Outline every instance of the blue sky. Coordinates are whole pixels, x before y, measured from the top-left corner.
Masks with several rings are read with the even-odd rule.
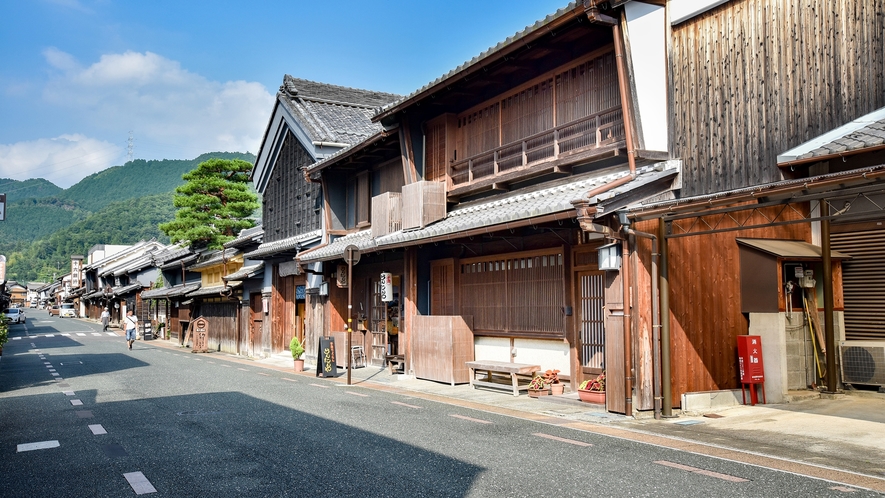
[[[284,74],[334,84],[407,95],[499,42],[568,4],[568,0],[449,0],[442,2],[403,0],[358,1],[246,0],[0,0],[0,178],[44,178],[65,189],[90,174],[127,161],[127,144],[131,131],[136,159],[189,159],[214,150],[256,152]]]

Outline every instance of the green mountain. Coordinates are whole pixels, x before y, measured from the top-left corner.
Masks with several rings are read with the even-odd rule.
[[[94,244],[129,244],[153,238],[165,242],[169,239],[156,227],[160,223],[175,219],[172,194],[177,186],[183,184],[182,175],[196,168],[199,163],[211,158],[233,159],[237,158],[254,163],[255,156],[249,153],[216,152],[204,154],[192,160],[137,160],[90,175],[65,191],[43,179],[23,181],[0,180],[0,193],[7,189],[6,221],[0,222],[0,254],[7,255],[7,278],[23,281],[51,280],[53,274],[69,266],[72,253],[86,255]]]
[[[65,190],[44,179],[31,179],[24,181],[20,181],[9,179],[0,179],[0,193],[5,193],[7,197],[7,204],[27,199],[35,199],[48,197],[57,195]]]

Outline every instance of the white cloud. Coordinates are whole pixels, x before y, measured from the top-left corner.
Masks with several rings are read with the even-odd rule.
[[[94,130],[93,135],[111,133],[122,138],[133,130],[137,143],[135,158],[192,158],[204,152],[223,151],[255,152],[260,144],[274,98],[260,83],[240,81],[215,82],[181,68],[179,63],[151,52],[139,53],[106,54],[97,62],[85,68],[64,53],[47,50],[44,54],[50,64],[59,71],[44,89],[44,100],[64,112],[75,112],[85,125]]]
[[[22,142],[9,145],[0,145],[0,177],[21,180],[33,178],[46,178],[61,187],[68,188],[86,176],[120,163],[120,158],[125,155],[123,148],[114,144],[81,135],[63,135],[53,138]]]

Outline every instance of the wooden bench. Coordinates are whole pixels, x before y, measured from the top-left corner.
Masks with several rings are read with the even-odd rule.
[[[484,360],[464,362],[470,370],[470,384],[474,389],[480,386],[501,389],[512,389],[513,396],[519,396],[519,391],[528,391],[528,383],[536,372],[540,371],[540,365]],[[493,382],[493,374],[509,376],[511,382],[509,384],[498,382]],[[476,378],[476,371],[485,372],[486,376],[485,380],[480,380]],[[520,380],[527,381],[521,384]]]

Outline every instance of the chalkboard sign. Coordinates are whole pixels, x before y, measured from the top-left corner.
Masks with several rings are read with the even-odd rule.
[[[330,336],[324,336],[320,338],[318,353],[317,370],[316,376],[327,377],[337,377],[337,367],[336,363],[334,337]]]

